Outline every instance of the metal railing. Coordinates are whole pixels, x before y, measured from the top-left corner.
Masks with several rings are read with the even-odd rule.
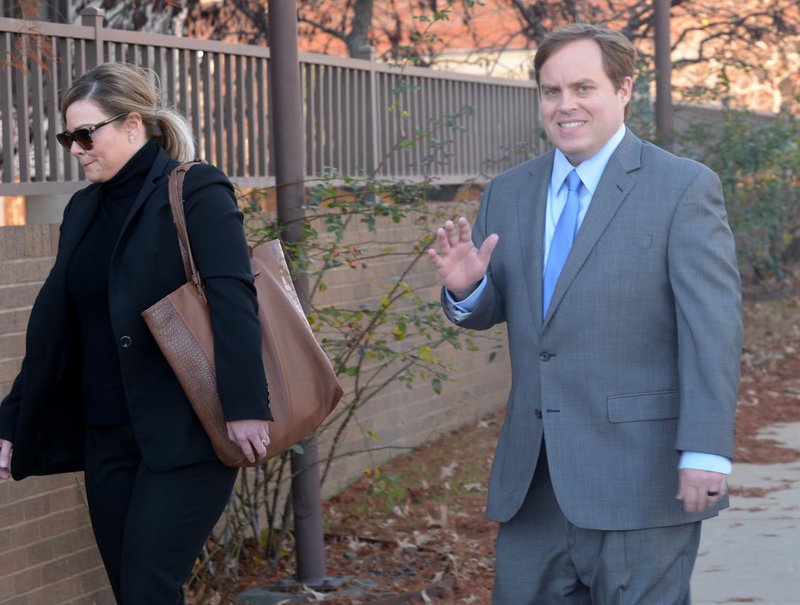
[[[269,105],[269,48],[103,28],[102,12],[90,9],[83,13],[81,26],[0,18],[0,195],[33,195],[71,192],[86,184],[77,161],[58,145],[54,135],[64,127],[59,114],[60,95],[80,73],[101,62],[126,61],[152,69],[159,76],[164,94],[189,119],[197,138],[199,155],[223,169],[240,187],[259,187],[275,185],[270,156],[281,151],[273,149]],[[305,123],[306,175],[310,180],[330,169],[353,176],[365,173],[414,179],[432,175],[440,183],[462,183],[479,175],[491,176],[538,151],[536,90],[533,82],[463,75],[410,67],[401,69],[366,60],[300,53]]]

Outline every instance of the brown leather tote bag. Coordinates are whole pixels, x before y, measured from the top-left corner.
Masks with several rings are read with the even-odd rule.
[[[296,293],[279,240],[272,240],[253,249],[251,261],[257,294],[262,341],[262,359],[268,382],[271,410],[275,420],[270,424],[268,458],[279,455],[315,431],[338,403],[343,392],[330,361],[315,338]],[[188,282],[144,311],[142,315],[158,345],[173,370],[206,432],[219,459],[229,467],[251,466],[237,444],[229,440],[217,389],[213,348],[213,332],[202,280],[193,261],[183,207],[182,186],[186,172],[197,162],[188,162],[177,166],[170,176],[169,187],[170,202]]]

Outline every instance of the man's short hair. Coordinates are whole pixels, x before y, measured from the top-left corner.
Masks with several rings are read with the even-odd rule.
[[[619,89],[627,77],[633,78],[636,58],[637,54],[634,46],[623,34],[610,29],[587,23],[574,23],[548,33],[539,46],[534,61],[535,76],[538,85],[542,65],[559,49],[570,42],[582,39],[591,39],[598,43],[600,47],[605,72],[614,85],[615,89]]]

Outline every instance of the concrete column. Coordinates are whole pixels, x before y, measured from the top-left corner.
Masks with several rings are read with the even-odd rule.
[[[26,224],[60,224],[62,220],[63,212],[71,196],[70,194],[52,194],[48,195],[28,195],[25,199],[25,204]]]
[[[300,70],[297,43],[297,26],[296,3],[282,0],[270,0],[268,6],[269,25],[270,59],[271,122],[274,145],[273,161],[275,168],[278,216],[283,224],[295,223],[283,231],[282,238],[286,241],[295,241],[302,236],[303,205],[305,201],[305,167]],[[292,497],[294,514],[297,569],[297,580],[313,587],[324,585],[325,579],[324,537],[323,532],[316,437],[312,435],[303,445],[303,453],[293,452],[291,456],[292,480]],[[307,284],[304,278],[294,283],[305,309],[307,303]]]

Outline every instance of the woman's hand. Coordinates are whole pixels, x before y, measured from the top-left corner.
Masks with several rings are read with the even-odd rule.
[[[10,467],[10,462],[12,447],[12,442],[4,439],[0,439],[0,479],[7,479],[11,478]]]
[[[235,421],[226,422],[227,428],[228,438],[238,445],[250,463],[254,463],[258,460],[266,459],[269,442],[269,428],[268,421],[257,419],[248,419]]]

